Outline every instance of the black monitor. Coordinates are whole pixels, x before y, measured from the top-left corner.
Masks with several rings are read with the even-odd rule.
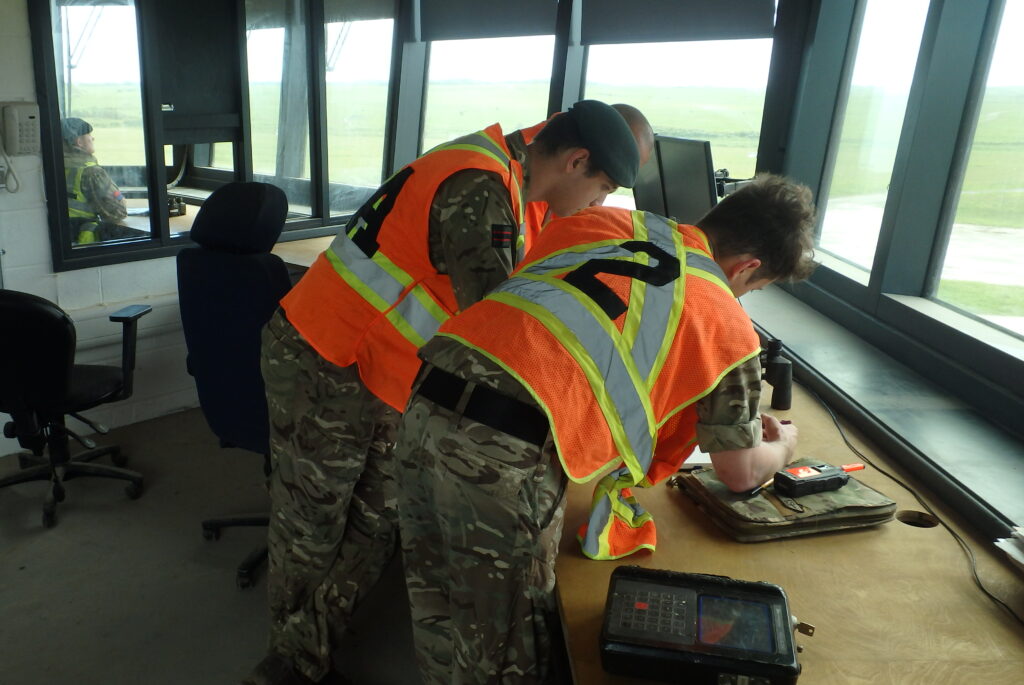
[[[672,218],[681,223],[695,223],[718,201],[717,186],[709,142],[661,135],[656,135],[651,160],[639,170],[633,192],[636,208]]]
[[[717,202],[717,187],[712,158],[710,142],[658,135],[656,139],[661,180],[664,192],[665,215],[680,223],[693,224],[703,217]]]
[[[663,216],[667,215],[664,192],[658,156],[657,145],[655,144],[650,158],[646,164],[640,167],[633,188],[635,205],[638,210],[647,211]]]

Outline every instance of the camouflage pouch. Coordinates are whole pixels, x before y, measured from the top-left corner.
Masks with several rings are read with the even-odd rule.
[[[742,542],[755,542],[836,530],[876,525],[894,519],[896,503],[883,494],[851,477],[845,485],[836,490],[806,495],[796,498],[780,496],[769,486],[753,496],[745,493],[734,493],[718,480],[712,467],[673,476],[668,483],[677,487],[695,502],[698,507],[709,515],[715,523],[736,540]],[[799,459],[790,466],[821,464],[821,459]]]

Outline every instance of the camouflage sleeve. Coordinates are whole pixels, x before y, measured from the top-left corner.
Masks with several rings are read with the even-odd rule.
[[[82,179],[82,188],[85,196],[102,220],[110,222],[118,222],[127,216],[125,201],[117,186],[111,179],[105,170],[98,166],[90,166],[85,169]]]
[[[759,358],[755,356],[727,373],[711,393],[697,402],[697,439],[702,450],[709,453],[754,447],[761,443],[761,423],[759,413],[759,403],[761,391],[761,368]]]
[[[478,301],[499,283],[506,279],[516,263],[516,246],[519,230],[507,189],[497,174],[479,170],[465,170],[453,174],[439,186],[432,203],[430,217],[430,257],[435,269],[450,276],[460,311]]]

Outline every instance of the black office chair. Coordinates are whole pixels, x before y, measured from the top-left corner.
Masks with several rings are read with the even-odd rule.
[[[264,456],[264,472],[269,474],[269,422],[260,363],[261,330],[291,286],[285,262],[269,252],[280,235],[289,206],[282,190],[269,184],[235,182],[221,187],[212,193],[199,210],[191,230],[191,238],[199,246],[183,249],[176,258],[181,319],[186,341],[188,371],[195,379],[202,413],[223,447],[239,447]],[[225,527],[268,525],[268,514],[253,514],[209,519],[202,522],[204,538],[217,539]],[[237,569],[238,586],[250,587],[267,553],[265,545],[249,555]]]
[[[17,439],[22,447],[31,450],[32,455],[18,454],[19,471],[0,479],[0,487],[38,480],[50,480],[51,487],[43,506],[43,526],[52,527],[56,522],[56,505],[65,499],[64,482],[80,475],[127,480],[125,491],[129,498],[137,499],[143,491],[143,475],[121,467],[127,462],[117,446],[96,447],[91,439],[78,436],[65,426],[65,416],[70,415],[101,433],[108,432],[105,427],[81,416],[82,412],[102,404],[127,398],[132,394],[137,321],[152,309],[147,305],[131,305],[114,313],[109,320],[122,323],[122,356],[121,367],[75,364],[76,331],[72,319],[56,304],[32,294],[9,290],[0,291],[0,412],[10,414],[12,420],[4,424],[4,436]],[[71,457],[69,441],[72,437],[88,449]],[[108,454],[116,466],[90,463]]]

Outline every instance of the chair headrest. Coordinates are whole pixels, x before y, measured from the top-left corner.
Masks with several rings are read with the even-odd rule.
[[[284,192],[274,185],[256,182],[232,182],[218,188],[206,199],[196,216],[189,235],[193,241],[206,248],[240,254],[264,253],[270,251],[280,236],[288,210],[288,202]]]

